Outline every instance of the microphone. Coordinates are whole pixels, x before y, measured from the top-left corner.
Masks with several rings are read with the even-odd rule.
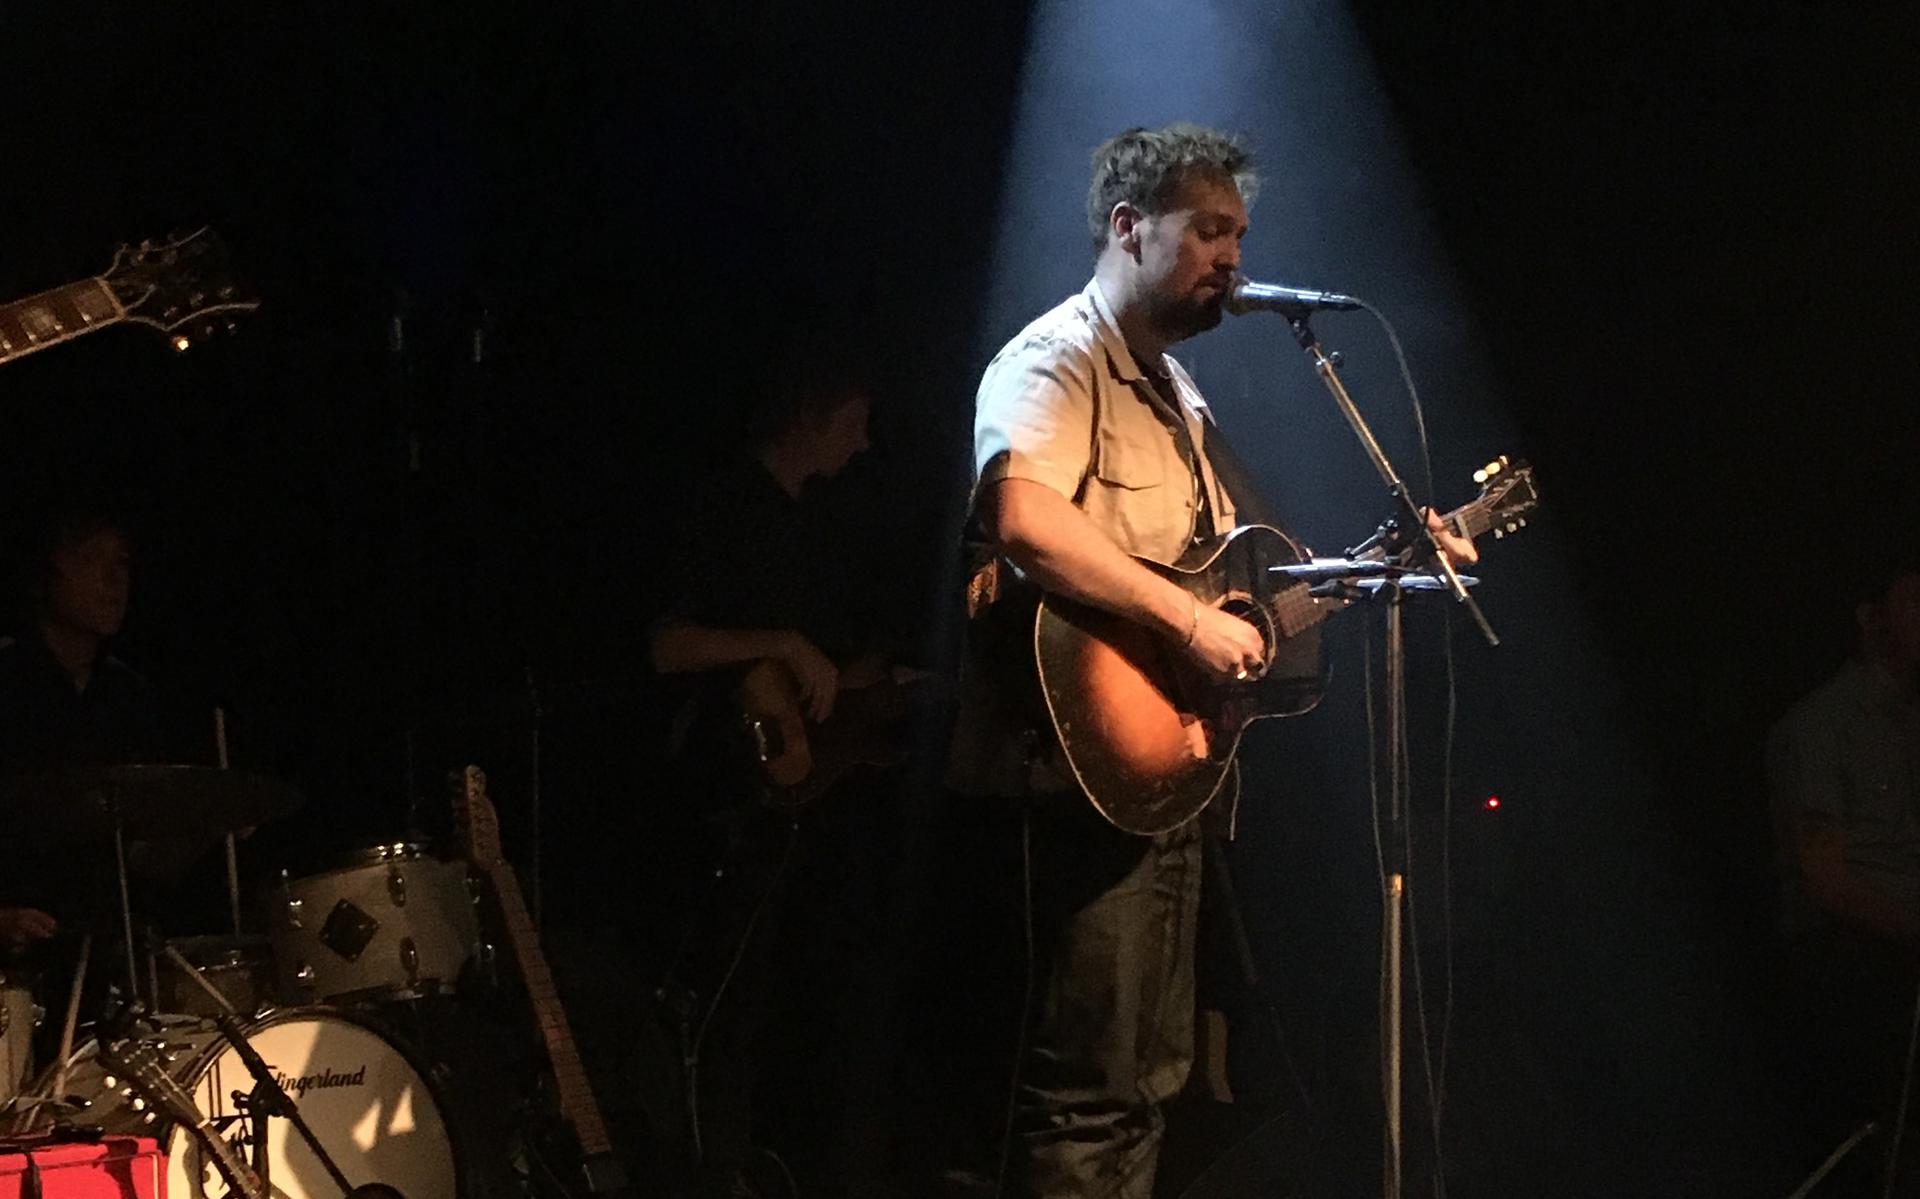
[[[1223,306],[1234,315],[1243,315],[1257,311],[1270,311],[1289,316],[1317,310],[1351,310],[1363,307],[1361,300],[1342,294],[1253,281],[1236,274],[1227,291]]]

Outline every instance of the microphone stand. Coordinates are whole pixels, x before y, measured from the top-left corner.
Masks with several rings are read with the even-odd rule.
[[[287,1119],[346,1199],[393,1199],[399,1193],[381,1183],[369,1183],[355,1188],[322,1144],[268,1064],[250,1042],[229,1001],[174,946],[162,944],[162,951],[218,1004],[212,1021],[237,1054],[255,1083],[244,1104],[254,1123],[251,1136],[255,1168],[265,1189],[269,1159],[266,1121],[275,1116]]]
[[[1386,733],[1389,786],[1382,905],[1382,963],[1381,1062],[1385,1123],[1383,1151],[1383,1193],[1386,1199],[1399,1199],[1403,1189],[1404,1148],[1402,1103],[1403,1077],[1404,923],[1410,897],[1408,892],[1407,815],[1410,786],[1402,746],[1405,733],[1406,683],[1402,611],[1404,588],[1389,576],[1377,592],[1386,605],[1385,638]],[[1325,351],[1309,324],[1309,306],[1301,305],[1282,309],[1295,339],[1307,356],[1386,486],[1395,511],[1387,524],[1363,548],[1370,551],[1387,540],[1394,525],[1411,538],[1414,555],[1430,564],[1456,602],[1467,609],[1490,647],[1500,641],[1446,555],[1434,531],[1341,381],[1338,356]]]

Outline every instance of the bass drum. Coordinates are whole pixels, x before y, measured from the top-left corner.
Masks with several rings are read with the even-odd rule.
[[[396,1189],[404,1199],[456,1199],[461,1191],[454,1147],[435,1092],[407,1053],[371,1025],[335,1010],[282,1009],[246,1024],[247,1039],[271,1067],[324,1148],[352,1184],[383,1183]],[[167,1194],[173,1199],[224,1199],[228,1190],[210,1158],[186,1129],[174,1126],[128,1093],[126,1082],[111,1075],[97,1058],[97,1043],[90,1042],[77,1051],[69,1067],[65,1093],[91,1104],[79,1122],[103,1126],[109,1132],[157,1135],[169,1158]],[[232,1094],[249,1092],[253,1081],[239,1055],[208,1021],[162,1015],[142,1038],[173,1060],[173,1076],[203,1113],[217,1120],[236,1114]],[[289,1122],[276,1118],[270,1124],[269,1177],[273,1199],[339,1199],[339,1188]],[[250,1163],[245,1120],[218,1125]]]

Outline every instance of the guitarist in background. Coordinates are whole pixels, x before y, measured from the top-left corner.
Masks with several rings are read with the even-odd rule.
[[[1243,143],[1211,129],[1181,125],[1124,131],[1095,150],[1087,212],[1097,263],[1090,284],[1017,334],[989,364],[977,392],[971,533],[984,551],[968,591],[975,614],[965,664],[948,782],[964,799],[1004,812],[1029,958],[1023,1021],[1001,1165],[1003,1194],[1068,1199],[1146,1199],[1151,1194],[1163,1124],[1159,1105],[1179,1091],[1191,1067],[1194,1041],[1194,945],[1202,868],[1198,821],[1150,838],[1119,832],[1078,793],[1050,732],[1032,674],[1032,608],[1011,598],[1036,586],[1146,625],[1204,669],[1222,678],[1243,678],[1263,662],[1263,641],[1250,623],[1199,602],[1133,556],[1170,564],[1192,545],[1233,527],[1237,509],[1249,505],[1196,385],[1166,349],[1219,323],[1257,180]],[[1471,561],[1471,543],[1451,538],[1449,552]]]
[[[682,541],[671,561],[672,591],[647,640],[652,667],[684,695],[674,733],[674,770],[653,812],[682,874],[664,900],[674,909],[651,918],[665,941],[648,955],[661,962],[663,1025],[688,1065],[680,1072],[681,1110],[662,1126],[681,1128],[709,1192],[779,1195],[758,1179],[768,1154],[755,1147],[775,1140],[789,1156],[796,1140],[818,1154],[844,1130],[829,1128],[805,1134],[767,1125],[769,1116],[833,1121],[832,1098],[816,1087],[800,1103],[756,1108],[752,1095],[766,1090],[801,1048],[774,1017],[791,1017],[796,997],[775,984],[783,937],[801,835],[800,814],[767,803],[767,783],[743,720],[742,689],[773,681],[768,725],[797,740],[833,716],[844,692],[884,678],[866,579],[878,548],[845,526],[831,498],[817,491],[867,448],[871,393],[859,366],[823,358],[817,342],[804,355],[778,356],[776,371],[749,406],[743,447],[717,466],[683,507]],[[845,979],[825,977],[816,986],[847,987]],[[816,1055],[825,1030],[811,1032]]]

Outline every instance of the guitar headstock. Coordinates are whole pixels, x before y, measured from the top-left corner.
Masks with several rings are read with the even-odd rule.
[[[102,1042],[98,1051],[99,1061],[112,1072],[103,1081],[110,1091],[125,1084],[134,1110],[142,1112],[142,1122],[151,1126],[163,1118],[190,1130],[213,1158],[215,1168],[229,1185],[228,1195],[246,1199],[268,1199],[257,1177],[201,1111],[191,1096],[170,1073],[159,1046],[135,1038],[112,1042]]]
[[[110,268],[100,277],[124,310],[127,320],[150,326],[168,335],[176,349],[185,350],[194,342],[231,329],[237,316],[258,309],[259,301],[246,293],[232,275],[225,245],[210,228],[205,228],[159,241],[150,240],[119,249]]]
[[[191,1098],[172,1077],[155,1046],[135,1039],[100,1044],[98,1052],[100,1060],[112,1073],[105,1078],[104,1085],[110,1090],[123,1083],[135,1093],[134,1108],[143,1111],[142,1121],[151,1125],[163,1117],[171,1121],[192,1124],[198,1123],[202,1117]]]
[[[1504,454],[1474,472],[1473,481],[1480,486],[1480,495],[1459,510],[1459,514],[1471,537],[1490,531],[1497,540],[1526,526],[1526,514],[1539,505],[1539,495],[1534,481],[1533,468],[1524,462],[1515,463]]]
[[[469,765],[452,776],[454,826],[465,856],[471,861],[483,865],[504,863],[497,813],[487,793],[487,779],[484,771],[476,765]]]

